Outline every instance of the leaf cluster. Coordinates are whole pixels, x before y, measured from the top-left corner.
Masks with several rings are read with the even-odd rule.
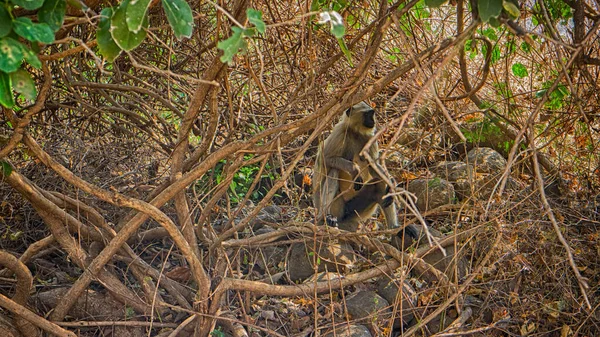
[[[0,104],[7,108],[12,108],[15,104],[14,92],[20,94],[24,99],[33,100],[37,94],[34,82],[29,73],[23,67],[23,60],[31,66],[39,69],[42,65],[37,55],[39,44],[48,44],[54,42],[54,34],[63,25],[66,9],[66,0],[10,0],[0,4]],[[14,13],[20,8],[31,11],[37,10],[36,23],[29,17],[19,17]]]
[[[117,6],[102,9],[100,21],[97,28],[98,46],[102,55],[111,63],[123,51],[130,51],[139,46],[145,39],[149,25],[148,20],[148,10],[152,2],[149,0],[124,0]],[[161,3],[170,25],[177,39],[187,38],[191,37],[193,30],[194,23],[192,10],[188,3],[184,0],[162,0]]]
[[[518,18],[520,14],[519,4],[517,0],[476,0],[474,3],[476,6],[480,19],[484,22],[496,27],[500,26],[499,18],[503,13],[512,19]],[[425,0],[426,4],[431,7],[438,7],[447,2],[447,0]]]
[[[262,12],[248,7],[246,13],[248,20],[253,26],[248,28],[235,26],[232,27],[232,33],[230,37],[218,43],[216,47],[224,52],[220,59],[223,63],[232,63],[233,58],[240,50],[243,54],[247,49],[248,45],[247,38],[255,36],[256,32],[264,34],[266,30],[266,25],[262,18]]]

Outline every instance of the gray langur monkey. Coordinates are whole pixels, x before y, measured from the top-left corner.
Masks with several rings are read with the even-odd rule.
[[[376,133],[375,110],[365,102],[361,102],[346,110],[323,144],[320,144],[314,168],[313,195],[313,202],[317,212],[317,219],[319,223],[336,224],[342,229],[356,232],[359,224],[372,216],[378,205],[382,208],[389,229],[399,227],[396,207],[391,196],[383,198],[390,190],[388,185],[381,179],[379,175],[360,154],[365,146]],[[379,150],[377,141],[373,141],[368,149],[368,154],[375,162],[380,172],[387,172],[381,165],[379,158]],[[404,231],[412,237],[417,237],[417,229],[409,225]]]

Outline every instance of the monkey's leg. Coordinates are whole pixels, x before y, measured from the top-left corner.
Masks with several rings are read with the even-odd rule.
[[[343,221],[354,217],[358,214],[362,217],[370,216],[374,210],[374,206],[377,204],[384,194],[380,192],[377,184],[367,183],[362,189],[358,191],[356,195],[345,203],[343,209],[343,215],[340,220]],[[371,214],[366,214],[368,210]]]
[[[386,223],[389,229],[390,228],[391,229],[399,227],[398,222],[398,217],[396,205],[393,201],[389,206],[385,207],[382,207],[383,212],[386,219]]]
[[[385,215],[388,228],[399,228],[397,210],[392,196],[389,196],[381,201],[380,205]],[[416,225],[410,224],[403,229],[404,233],[413,240],[417,240],[420,236],[419,229]],[[402,236],[402,231],[398,233]],[[389,187],[388,190],[389,193]]]
[[[336,207],[335,202],[339,189],[339,170],[335,169],[330,169],[315,196],[315,208],[317,208],[317,224],[326,224],[332,226],[337,226],[337,215],[333,214],[332,209]]]

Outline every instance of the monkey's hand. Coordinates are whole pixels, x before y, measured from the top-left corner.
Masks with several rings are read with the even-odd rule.
[[[362,188],[364,182],[361,176],[360,175],[360,168],[358,165],[354,164],[353,167],[353,172],[351,172],[351,173],[354,178],[354,190],[358,191],[359,190]]]
[[[354,180],[354,190],[357,191],[361,189],[363,185],[364,181],[363,181],[362,177],[358,176],[356,176]]]

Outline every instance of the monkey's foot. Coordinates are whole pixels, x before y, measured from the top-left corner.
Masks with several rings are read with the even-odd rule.
[[[327,226],[336,227],[337,229],[338,225],[338,221],[337,217],[332,216],[331,214],[327,214],[325,218],[325,222]]]
[[[382,200],[381,205],[383,208],[387,208],[388,207],[394,202],[393,197],[389,196]]]

